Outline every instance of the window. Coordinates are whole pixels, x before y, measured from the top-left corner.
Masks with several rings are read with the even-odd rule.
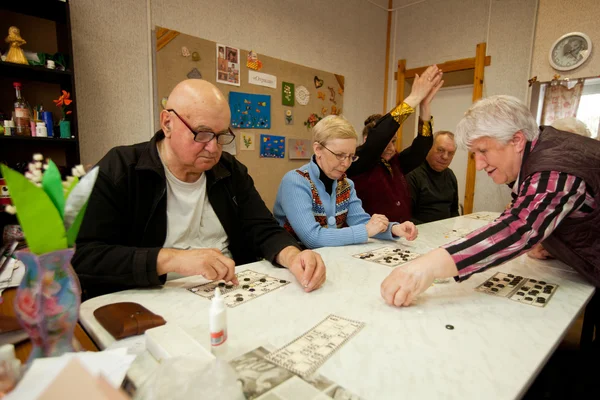
[[[592,138],[598,139],[600,127],[600,78],[589,78],[585,80],[576,114],[576,118],[586,124],[591,134]],[[546,82],[535,86],[532,91],[532,103],[531,108],[534,112],[538,125],[542,125],[541,117],[546,89],[550,83]],[[569,88],[573,87],[577,81],[577,78],[568,83]]]

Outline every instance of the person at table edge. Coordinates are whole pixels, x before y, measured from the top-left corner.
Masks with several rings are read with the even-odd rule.
[[[72,263],[82,285],[84,299],[124,289],[165,284],[167,272],[185,275],[200,275],[209,280],[224,280],[237,284],[235,265],[250,263],[262,258],[288,268],[307,291],[319,288],[326,279],[325,267],[320,256],[310,250],[301,251],[295,239],[280,227],[256,190],[246,167],[229,154],[222,152],[222,145],[235,139],[229,126],[231,115],[227,100],[215,86],[203,80],[192,79],[178,83],[169,96],[166,109],[160,112],[160,129],[149,142],[113,148],[99,163],[100,172],[89,202],[76,244],[76,251]]]
[[[576,270],[595,286],[600,287],[600,197],[600,143],[592,139],[557,130],[548,126],[538,128],[536,121],[526,106],[512,96],[493,96],[479,101],[470,108],[456,127],[456,141],[473,152],[478,170],[485,170],[496,184],[509,184],[512,188],[512,203],[494,222],[471,233],[463,238],[440,247],[391,272],[381,285],[381,294],[388,304],[398,306],[409,306],[416,296],[427,289],[436,278],[454,277],[458,281],[464,280],[474,273],[499,265],[524,253],[541,241],[550,254]]]

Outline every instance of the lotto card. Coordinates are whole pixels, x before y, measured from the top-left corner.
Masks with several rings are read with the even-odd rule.
[[[559,285],[542,281],[531,278],[526,278],[516,275],[499,272],[474,289],[477,291],[507,298],[512,300],[531,305],[541,307],[545,306],[556,291]]]
[[[329,400],[333,399],[344,400],[362,400],[358,396],[318,373],[304,379],[283,368],[264,359],[269,353],[264,347],[259,347],[230,361],[230,365],[234,368],[242,384],[245,398],[249,400],[292,400],[296,399],[309,400]]]
[[[369,261],[375,262],[379,264],[394,267],[403,264],[416,258],[422,254],[406,249],[391,247],[384,247],[378,249],[353,255],[353,257]]]
[[[344,318],[334,315],[330,315],[310,330],[280,349],[269,354],[265,359],[290,371],[300,376],[305,377],[312,375],[318,368],[342,346],[362,329],[366,325],[364,323]]]
[[[514,301],[522,302],[523,303],[540,307],[544,307],[549,301],[558,288],[558,285],[536,280],[537,279],[526,279],[516,292],[512,294],[509,298]]]
[[[225,303],[228,307],[232,308],[277,289],[290,283],[289,281],[276,278],[250,270],[246,270],[236,274],[240,285],[228,285],[224,282],[211,282],[190,288],[188,290],[200,296],[210,299],[214,298],[214,290],[218,286],[224,298]]]

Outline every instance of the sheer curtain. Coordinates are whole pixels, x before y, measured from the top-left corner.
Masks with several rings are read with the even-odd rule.
[[[550,125],[556,120],[568,117],[576,117],[584,85],[583,79],[581,79],[570,89],[567,81],[552,81],[546,89],[543,103],[542,112],[541,125]]]

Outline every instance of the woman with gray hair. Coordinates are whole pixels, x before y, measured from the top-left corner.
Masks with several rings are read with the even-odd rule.
[[[407,306],[437,278],[455,277],[458,282],[466,279],[472,274],[503,263],[524,253],[542,241],[551,254],[575,269],[596,286],[600,286],[600,192],[600,142],[547,127],[540,132],[531,113],[518,99],[508,96],[492,96],[476,103],[468,110],[456,129],[456,141],[474,153],[477,169],[486,171],[496,184],[507,184],[512,187],[512,204],[495,221],[463,238],[445,245],[393,271],[381,284],[381,293],[387,303],[397,306]]]
[[[581,135],[587,137],[591,137],[591,133],[586,124],[582,121],[573,117],[565,117],[554,121],[551,126],[558,130],[569,132]]]
[[[415,240],[418,231],[412,222],[406,222],[399,224],[395,222],[390,223],[386,216],[378,214],[371,216],[365,212],[355,190],[353,182],[347,178],[345,173],[351,164],[359,158],[355,154],[358,137],[353,127],[344,117],[331,115],[318,122],[313,129],[313,144],[314,154],[311,161],[298,169],[289,171],[283,178],[278,191],[274,208],[274,216],[282,226],[309,248],[332,246],[340,246],[367,242],[369,237],[388,239],[403,237],[409,240]]]

